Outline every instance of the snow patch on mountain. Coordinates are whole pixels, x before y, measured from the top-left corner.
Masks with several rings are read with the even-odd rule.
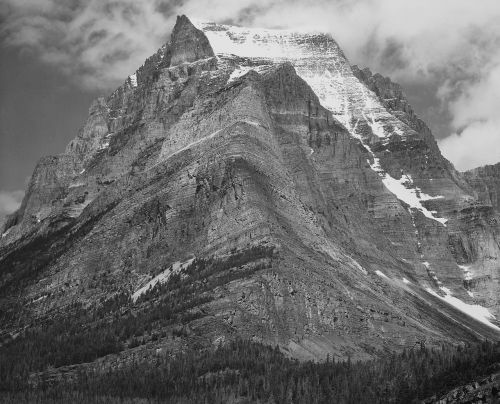
[[[99,145],[98,150],[103,150],[108,148],[110,144],[109,139],[108,141],[104,141]]]
[[[230,76],[227,82],[228,84],[234,81],[238,78],[243,76],[252,70],[258,73],[262,73],[268,70],[269,66],[264,65],[262,66],[240,66],[233,71]]]
[[[137,77],[135,73],[131,75],[130,74],[129,78],[131,86],[135,88],[136,86],[137,88]]]
[[[471,271],[470,270],[470,266],[460,265],[458,265],[460,269],[462,269],[464,273],[464,280],[471,280],[473,275]]]
[[[493,324],[490,320],[495,319],[494,315],[490,313],[488,309],[479,305],[471,305],[464,302],[453,295],[451,290],[443,285],[443,284],[437,277],[434,272],[430,270],[430,265],[427,261],[422,263],[427,269],[439,288],[444,293],[443,297],[430,288],[426,287],[426,291],[446,302],[479,321],[499,331],[500,331],[499,327]],[[473,297],[472,293],[468,292],[469,296]]]
[[[500,328],[490,321],[496,318],[490,313],[488,309],[482,306],[478,305],[472,305],[468,304],[446,292],[444,297],[440,295],[430,288],[426,288],[427,292],[453,306],[464,313],[500,332]]]
[[[69,184],[68,189],[80,187],[84,186],[87,184],[84,182],[74,182]]]
[[[402,127],[402,132],[409,130],[407,126],[390,114],[380,102],[375,94],[367,89],[354,75],[350,65],[339,46],[330,36],[320,33],[302,32],[298,31],[246,28],[196,21],[195,25],[205,33],[214,51],[218,55],[227,57],[232,55],[252,59],[267,59],[276,63],[291,62],[297,72],[311,87],[318,96],[323,106],[331,111],[344,126],[349,127],[352,117],[361,117],[361,112],[366,111],[381,121],[391,122],[394,127]]]
[[[376,270],[375,273],[379,276],[386,279],[389,279],[384,273],[379,270]]]
[[[177,262],[173,264],[167,269],[156,276],[148,282],[142,287],[135,291],[132,295],[132,299],[135,303],[138,298],[149,290],[153,288],[158,284],[165,284],[173,274],[176,274],[187,267],[193,262],[195,258],[193,258],[183,262]]]
[[[411,176],[407,174],[402,176],[398,181],[383,170],[380,164],[380,160],[375,155],[369,146],[365,143],[365,147],[371,155],[373,162],[367,161],[373,171],[374,171],[380,176],[385,187],[399,199],[408,205],[413,209],[415,209],[421,212],[428,218],[436,221],[446,226],[447,219],[436,217],[434,213],[430,211],[422,205],[422,201],[444,198],[441,196],[431,196],[424,193],[417,187],[413,183]]]

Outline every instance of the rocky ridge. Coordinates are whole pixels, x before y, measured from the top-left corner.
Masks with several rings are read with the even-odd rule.
[[[29,325],[67,313],[76,304],[96,309],[115,296],[136,296],[145,285],[165,282],[176,272],[187,282],[215,259],[220,270],[201,280],[203,300],[187,310],[196,319],[186,322],[192,343],[216,344],[236,335],[278,345],[293,357],[323,359],[328,353],[340,357],[368,358],[383,350],[398,350],[426,337],[428,344],[497,338],[499,252],[498,206],[493,201],[498,184],[491,174],[460,174],[442,156],[428,127],[416,117],[397,85],[351,66],[334,40],[326,35],[240,28],[217,24],[193,24],[185,17],[178,18],[171,40],[110,95],[92,104],[87,122],[62,155],[42,159],[35,170],[21,207],[6,223],[0,243],[0,302],[6,321],[1,333],[7,339]],[[165,327],[161,339],[143,335],[144,356],[172,347],[171,327]],[[147,307],[140,299],[124,304],[124,311]]]

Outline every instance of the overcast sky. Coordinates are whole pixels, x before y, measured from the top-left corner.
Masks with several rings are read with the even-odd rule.
[[[92,98],[110,92],[167,40],[178,13],[202,19],[258,27],[313,29],[330,32],[344,50],[351,62],[388,76],[402,84],[415,110],[430,126],[444,154],[461,170],[500,161],[500,8],[500,0],[231,0],[1,0],[0,5],[0,217],[16,208],[27,180],[38,158],[44,155],[61,153],[83,124]]]

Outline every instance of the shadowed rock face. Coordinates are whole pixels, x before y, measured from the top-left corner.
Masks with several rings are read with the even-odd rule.
[[[184,63],[189,63],[201,59],[213,57],[214,55],[211,45],[205,35],[192,24],[186,16],[179,16],[173,31],[170,49],[170,65],[175,66]]]
[[[497,212],[500,212],[500,163],[495,165],[489,165],[471,170],[464,173],[465,177],[467,180],[478,194],[478,198],[481,203],[492,206]]]
[[[0,244],[0,295],[6,319],[5,332],[13,333],[23,327],[66,312],[76,303],[96,309],[115,296],[138,297],[142,289],[179,271],[182,280],[199,288],[182,321],[199,343],[208,344],[239,336],[277,344],[295,357],[321,359],[329,353],[339,357],[369,358],[387,346],[397,351],[425,337],[428,344],[498,338],[496,326],[477,321],[448,303],[452,295],[467,304],[479,303],[498,313],[498,212],[478,199],[475,186],[442,157],[428,128],[415,117],[398,88],[384,80],[375,93],[358,79],[335,42],[325,35],[279,34],[288,48],[276,59],[275,32],[257,32],[211,24],[196,29],[185,16],[178,18],[171,40],[109,97],[97,100],[90,109],[88,120],[62,156],[40,160],[21,208],[7,223]],[[243,46],[250,36],[264,52],[246,56],[245,49],[223,45],[227,39]],[[123,310],[134,310],[157,301],[156,294],[149,302],[125,301]],[[148,340],[152,348],[172,348],[172,339]],[[383,100],[400,97],[393,107]]]

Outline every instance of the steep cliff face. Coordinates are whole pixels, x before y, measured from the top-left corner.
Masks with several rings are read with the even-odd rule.
[[[464,173],[466,179],[477,193],[479,202],[485,205],[491,206],[498,212],[500,212],[500,163],[493,165],[489,165],[471,170]]]
[[[353,73],[369,87],[389,110],[419,133],[423,141],[419,142],[422,147],[405,151],[409,158],[421,159],[414,166],[418,178],[431,178],[424,189],[434,189],[441,193],[447,192],[451,193],[449,198],[436,201],[442,203],[446,203],[445,208],[453,219],[448,225],[448,248],[463,273],[463,284],[469,295],[498,313],[498,255],[499,240],[498,235],[498,206],[495,201],[498,188],[498,171],[495,166],[487,166],[464,173],[458,173],[449,162],[443,158],[427,125],[414,114],[399,85],[378,74],[373,75],[369,69],[361,70],[354,65]]]
[[[490,223],[498,214],[478,200],[474,188],[441,155],[429,130],[414,116],[399,90],[387,83],[374,93],[369,79],[359,80],[335,42],[329,36],[278,31],[258,31],[213,24],[192,24],[186,17],[179,17],[170,41],[109,97],[99,99],[91,106],[86,124],[62,155],[39,162],[20,210],[6,224],[0,244],[0,294],[6,334],[14,334],[28,324],[36,324],[70,312],[76,304],[94,311],[120,298],[122,313],[149,313],[167,298],[177,317],[167,326],[155,319],[151,326],[170,336],[173,324],[188,327],[191,342],[207,344],[220,342],[238,335],[279,345],[295,357],[322,359],[328,354],[366,358],[383,349],[399,349],[426,337],[429,344],[499,337],[493,314],[498,313],[498,222]],[[157,339],[151,332],[140,336],[153,349],[177,345],[168,337]],[[390,105],[385,101],[393,93],[400,100]],[[163,283],[167,289],[149,290]]]
[[[320,34],[301,34],[285,31],[260,30],[199,23],[218,54],[234,54],[240,56],[238,75],[256,66],[263,70],[268,63],[278,63],[289,59],[299,76],[307,82],[318,96],[320,101],[347,130],[351,137],[357,138],[368,152],[368,165],[378,176],[385,190],[372,194],[370,209],[380,224],[381,230],[390,241],[392,250],[413,265],[421,285],[439,290],[449,297],[449,292],[466,300],[470,297],[471,288],[476,282],[467,282],[473,278],[492,280],[485,289],[484,285],[474,290],[476,301],[485,304],[498,314],[498,302],[488,296],[498,293],[498,245],[496,221],[491,218],[496,214],[484,206],[477,205],[477,196],[464,177],[442,156],[428,127],[416,117],[398,85],[379,75],[372,75],[370,71],[351,67],[338,46],[330,37]]]

